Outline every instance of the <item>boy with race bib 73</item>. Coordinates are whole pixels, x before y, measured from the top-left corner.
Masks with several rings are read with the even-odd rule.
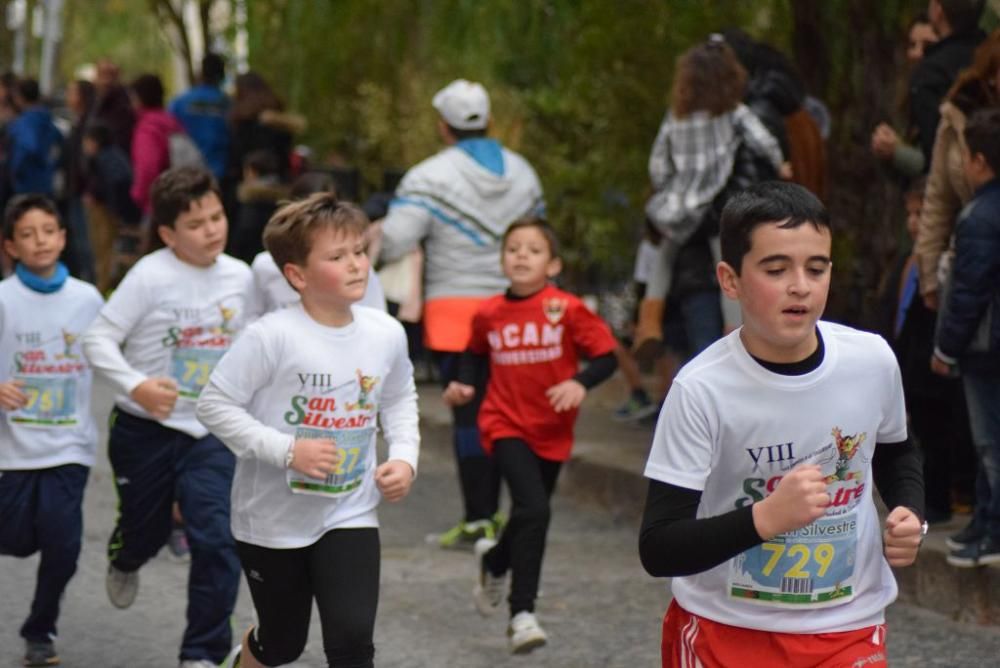
[[[94,368],[105,375],[119,391],[110,420],[109,454],[120,502],[119,516],[108,546],[109,568],[106,582],[109,599],[118,609],[132,606],[138,590],[138,570],[165,545],[172,529],[172,507],[175,497],[182,513],[191,553],[186,626],[180,652],[180,668],[215,666],[226,657],[232,643],[230,619],[239,586],[239,562],[229,525],[229,494],[235,463],[232,453],[195,418],[195,402],[214,367],[246,323],[251,277],[247,264],[223,254],[228,226],[215,178],[204,168],[184,167],[164,171],[151,186],[152,223],[165,246],[142,258],[126,275],[84,338],[84,350]]]

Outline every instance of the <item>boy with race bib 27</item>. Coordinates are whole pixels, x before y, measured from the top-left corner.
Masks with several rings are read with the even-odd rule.
[[[373,633],[379,589],[380,547],[376,508],[382,498],[394,502],[407,495],[416,472],[419,447],[417,398],[404,330],[399,322],[380,310],[357,305],[365,293],[369,274],[366,234],[369,220],[357,206],[339,201],[331,193],[317,193],[281,208],[265,226],[264,244],[301,300],[255,321],[216,367],[198,404],[197,416],[238,456],[232,495],[232,528],[259,622],[245,634],[231,665],[246,668],[283,665],[297,660],[306,645],[313,600],[317,602],[328,666],[373,666]],[[388,444],[388,459],[379,465],[376,450],[376,430],[381,429]]]

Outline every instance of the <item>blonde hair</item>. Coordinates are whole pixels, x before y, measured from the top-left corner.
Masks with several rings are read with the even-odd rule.
[[[326,229],[364,234],[369,224],[369,220],[362,210],[353,203],[339,201],[333,193],[319,192],[298,201],[285,204],[271,218],[263,230],[263,243],[280,269],[288,263],[304,266],[312,247],[317,232]]]

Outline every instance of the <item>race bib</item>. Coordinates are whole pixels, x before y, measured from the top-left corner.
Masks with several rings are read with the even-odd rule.
[[[170,376],[177,382],[179,396],[192,399],[197,399],[207,382],[214,368],[226,351],[224,349],[212,348],[176,347],[172,350]]]
[[[824,517],[801,529],[784,534],[744,552],[732,560],[730,568],[729,591],[732,598],[789,608],[814,608],[843,603],[855,597],[855,569],[858,535],[856,511],[832,517]]]
[[[298,427],[295,433],[295,438],[333,439],[341,453],[341,460],[337,468],[324,479],[311,478],[291,469],[286,470],[286,478],[290,489],[295,493],[311,494],[332,497],[344,496],[354,491],[360,487],[369,468],[369,458],[375,428],[336,430],[327,430],[304,427]]]
[[[63,428],[74,427],[79,423],[76,411],[77,379],[73,377],[57,376],[53,377],[37,376],[14,376],[25,383],[20,390],[27,395],[27,403],[20,409],[8,412],[8,423],[26,427],[45,428],[58,427]]]

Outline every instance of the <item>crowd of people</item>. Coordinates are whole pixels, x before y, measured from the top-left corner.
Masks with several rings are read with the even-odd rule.
[[[95,372],[116,388],[107,446],[120,506],[108,542],[107,594],[112,606],[128,609],[139,595],[139,570],[179,533],[189,547],[188,615],[178,657],[181,668],[279,666],[295,661],[305,647],[314,599],[329,666],[372,666],[380,555],[377,505],[405,498],[416,478],[420,443],[413,357],[430,354],[451,416],[463,516],[439,537],[441,548],[467,548],[475,557],[473,603],[484,617],[507,603],[510,652],[528,653],[549,642],[536,610],[553,492],[573,445],[573,424],[587,393],[621,368],[630,392],[615,419],[657,419],[645,473],[650,481],[639,539],[639,556],[650,575],[674,578],[662,636],[663,665],[886,665],[884,611],[896,596],[893,567],[912,565],[928,527],[972,506],[971,523],[949,538],[948,562],[960,568],[1000,563],[999,392],[1000,320],[991,313],[1000,296],[1000,35],[978,31],[982,0],[930,0],[928,13],[910,26],[909,128],[900,133],[885,123],[872,131],[872,153],[907,183],[904,209],[912,245],[886,276],[888,324],[881,336],[823,320],[833,263],[823,141],[829,120],[783,54],[737,30],[709,36],[679,56],[668,110],[650,150],[646,232],[637,256],[636,279],[644,289],[631,340],[619,340],[582,299],[553,285],[562,268],[558,235],[547,223],[542,181],[526,159],[490,136],[490,96],[481,84],[458,78],[433,97],[443,149],[407,171],[392,193],[358,205],[339,199],[330,176],[295,164],[291,143],[304,124],[256,73],[238,75],[231,100],[223,90],[224,61],[209,53],[198,85],[167,103],[159,76],[143,73],[124,86],[113,62],[100,62],[95,81],[77,80],[67,87],[68,124],[61,130],[31,78],[3,78],[3,251],[10,263],[0,287],[0,515],[0,555],[41,554],[34,601],[22,629],[26,666],[55,666],[58,607],[81,550],[82,498],[98,444],[89,398]],[[253,600],[256,621],[235,643],[229,623],[242,570]],[[641,367],[659,359],[668,381],[662,403],[645,389]],[[501,485],[509,489],[509,514],[500,509]],[[378,455],[379,429],[389,448]],[[875,488],[888,510],[878,514]]]

